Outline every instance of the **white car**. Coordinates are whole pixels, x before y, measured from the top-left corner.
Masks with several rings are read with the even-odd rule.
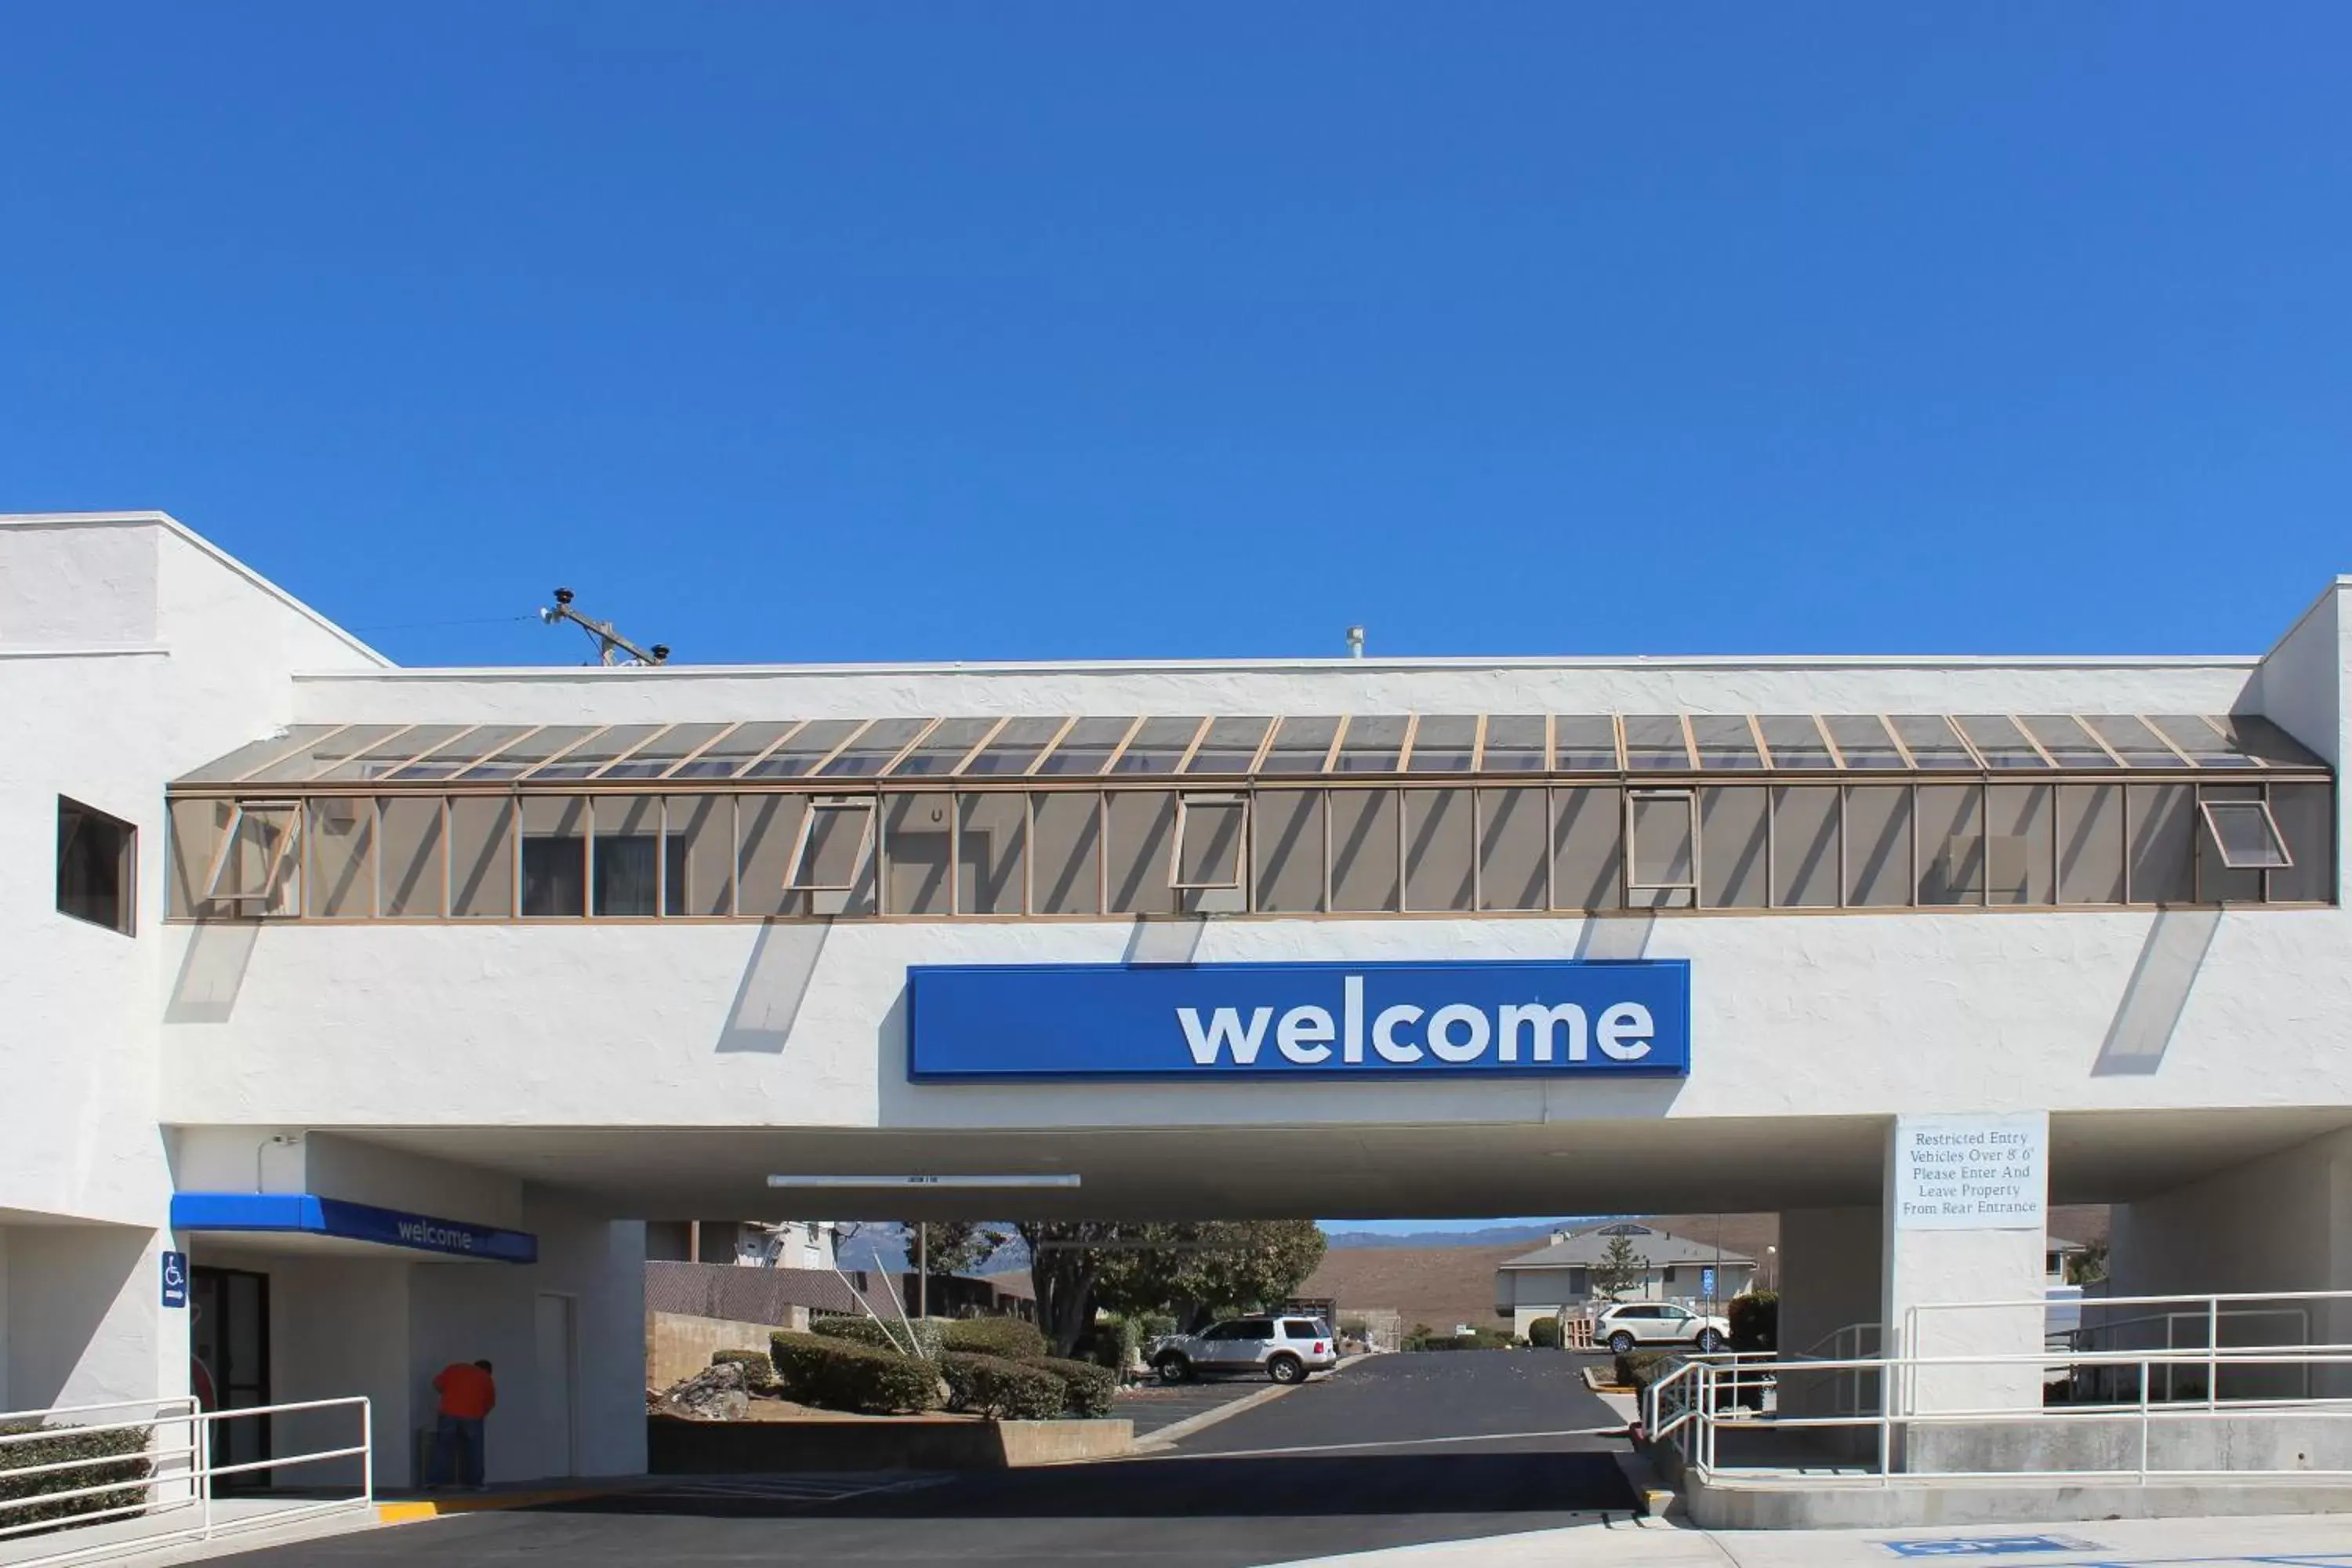
[[[1725,1348],[1729,1343],[1729,1325],[1724,1317],[1701,1315],[1668,1302],[1626,1302],[1611,1305],[1594,1318],[1593,1342],[1621,1355],[1642,1346],[1687,1343],[1709,1353]]]
[[[1220,1322],[1197,1334],[1167,1336],[1153,1341],[1145,1358],[1164,1383],[1181,1383],[1203,1374],[1262,1373],[1279,1384],[1302,1383],[1311,1372],[1329,1369],[1339,1363],[1337,1341],[1323,1320],[1286,1314],[1245,1317]]]

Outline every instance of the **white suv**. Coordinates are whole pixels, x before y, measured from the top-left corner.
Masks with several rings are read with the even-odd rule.
[[[1145,1356],[1163,1382],[1181,1383],[1206,1373],[1263,1373],[1279,1384],[1302,1383],[1311,1372],[1327,1370],[1338,1364],[1337,1342],[1322,1319],[1287,1315],[1244,1317],[1220,1322],[1197,1334],[1167,1336],[1153,1341]]]
[[[1669,1303],[1631,1302],[1610,1305],[1594,1318],[1593,1342],[1622,1355],[1642,1345],[1688,1343],[1708,1353],[1723,1349],[1729,1342],[1728,1321],[1721,1316],[1703,1316]]]

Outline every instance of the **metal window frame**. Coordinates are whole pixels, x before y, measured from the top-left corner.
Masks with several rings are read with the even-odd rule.
[[[2200,792],[2196,806],[2212,849],[2224,869],[2235,871],[2253,870],[2266,873],[2273,870],[2293,868],[2294,865],[2291,849],[2276,822],[2266,794],[2252,797],[2208,799]],[[2233,809],[2252,807],[2257,814],[2279,858],[2242,864],[2233,859],[2213,816],[2216,807]]]
[[[1670,904],[1636,905],[1632,896],[1637,892],[1656,893],[1687,892],[1690,909],[1700,908],[1703,844],[1696,785],[1654,787],[1627,787],[1622,790],[1623,843],[1621,869],[1626,908],[1664,909],[1677,907]],[[1638,801],[1678,799],[1685,805],[1691,850],[1688,880],[1681,882],[1654,882],[1635,880],[1640,853],[1635,823],[1635,807]]]
[[[878,795],[869,792],[853,795],[809,795],[797,828],[791,856],[786,864],[782,891],[803,893],[854,893],[874,854],[877,825]],[[820,812],[860,812],[866,819],[847,881],[835,883],[803,880],[802,874]]]
[[[1178,892],[1229,891],[1244,889],[1248,879],[1251,820],[1254,807],[1250,792],[1245,791],[1178,792],[1170,859],[1169,886]],[[1194,805],[1240,808],[1242,826],[1233,847],[1233,876],[1227,880],[1187,880],[1183,874],[1184,852],[1191,811]]]
[[[259,918],[291,919],[302,914],[299,872],[301,863],[299,851],[304,840],[307,817],[307,800],[298,797],[236,800],[208,869],[201,902],[236,905],[274,902],[281,896],[278,887],[289,860],[297,867],[298,876],[292,907],[274,913],[264,908]],[[284,811],[291,821],[271,854],[259,891],[221,891],[218,884],[233,860],[239,830],[250,812]]]

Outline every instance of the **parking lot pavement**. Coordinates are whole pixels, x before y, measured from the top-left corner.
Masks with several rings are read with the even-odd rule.
[[[1397,1354],[1365,1358],[1328,1378],[1318,1378],[1289,1397],[1247,1413],[1178,1444],[1179,1451],[1187,1455],[1276,1449],[1472,1447],[1483,1452],[1606,1449],[1595,1428],[1622,1429],[1624,1420],[1585,1386],[1580,1374],[1588,1358],[1566,1352],[1454,1352]]]
[[[1604,1440],[1578,1431],[1610,1420],[1576,1375],[1579,1357],[1526,1352],[1458,1352],[1373,1358],[1240,1414],[1156,1457],[1010,1471],[877,1479],[884,1487],[821,1496],[784,1477],[763,1497],[754,1477],[711,1482],[671,1481],[547,1508],[435,1521],[254,1554],[255,1568],[481,1564],[521,1559],[589,1564],[716,1564],[773,1555],[784,1542],[798,1560],[926,1568],[1138,1563],[1155,1568],[1242,1568],[1389,1547],[1559,1528],[1607,1510],[1622,1522],[1633,1500]]]
[[[1239,1403],[1276,1386],[1265,1378],[1210,1380],[1174,1385],[1147,1384],[1118,1395],[1111,1415],[1133,1420],[1136,1437],[1140,1440],[1177,1424]]]

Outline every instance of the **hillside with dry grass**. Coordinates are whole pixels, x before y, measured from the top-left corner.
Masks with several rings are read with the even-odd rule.
[[[1408,1247],[1361,1247],[1333,1248],[1299,1292],[1303,1296],[1336,1299],[1341,1311],[1384,1308],[1397,1310],[1407,1329],[1419,1322],[1443,1331],[1458,1324],[1495,1326],[1494,1274],[1500,1264],[1539,1248],[1540,1240],[1503,1246]],[[1639,1222],[1709,1247],[1718,1242],[1726,1253],[1764,1259],[1766,1247],[1778,1245],[1778,1214],[1711,1215],[1673,1215],[1643,1217]],[[2048,1224],[2051,1235],[2083,1242],[2105,1241],[2109,1226],[2105,1207],[2053,1207]]]

